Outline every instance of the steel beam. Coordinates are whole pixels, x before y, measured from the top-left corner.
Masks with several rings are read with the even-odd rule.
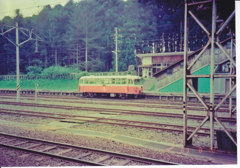
[[[216,34],[218,36],[229,23],[231,21],[235,14],[235,9],[224,23],[219,29]]]
[[[229,99],[229,117],[232,117],[232,97],[230,94]],[[233,57],[233,35],[231,32],[231,50],[230,55],[232,59]],[[232,87],[232,78],[230,78],[229,81],[229,91]],[[233,69],[232,63],[230,63],[230,74],[234,73],[232,71],[232,67]]]
[[[212,2],[212,0],[205,0],[207,1],[195,2],[189,3],[188,6],[200,5],[203,4]]]
[[[231,20],[235,13],[234,11],[224,23],[217,32],[216,25],[216,17],[217,13],[216,4],[216,0],[208,0],[197,2],[191,2],[187,3],[187,0],[185,0],[185,5],[184,22],[185,20],[184,29],[184,55],[183,90],[183,110],[184,116],[183,114],[184,124],[184,137],[183,135],[184,143],[185,147],[188,140],[189,141],[204,124],[209,120],[210,136],[210,149],[212,150],[214,147],[214,121],[218,122],[227,134],[231,136],[227,129],[224,126],[218,119],[215,115],[216,112],[226,99],[231,96],[231,95],[236,88],[236,85],[231,88],[229,92],[225,96],[215,108],[215,103],[214,82],[214,78],[231,78],[229,79],[236,78],[236,74],[234,72],[230,72],[230,74],[215,74],[215,46],[219,47],[221,51],[225,54],[230,61],[230,63],[236,67],[236,64],[233,58],[232,51],[232,47],[229,55],[222,45],[223,42],[218,42],[218,36]],[[187,115],[186,111],[187,107],[187,86],[203,105],[208,112],[207,116],[204,119],[201,123],[186,140],[187,134]],[[188,66],[188,56],[187,52],[188,48],[188,23],[187,25],[188,17],[188,13],[196,22],[208,36],[208,40],[207,44],[203,47],[197,50],[197,52],[200,52]],[[199,5],[212,2],[212,15],[211,28],[211,32],[207,29],[197,17],[187,8],[195,5]],[[190,71],[195,64],[206,50],[208,49],[211,43],[210,66],[210,74],[198,75],[192,75]],[[202,97],[194,88],[191,83],[188,83],[188,81],[194,78],[210,78],[210,103],[208,104],[204,101]],[[234,37],[229,38],[223,41],[229,40]],[[230,137],[233,141],[236,144],[233,138]],[[233,48],[233,40],[231,44]]]
[[[209,78],[211,76],[209,75],[205,74],[207,75],[187,75],[187,78]]]
[[[10,28],[10,29],[6,31],[1,33],[1,35],[7,34],[6,33],[11,31],[12,30],[16,28],[17,27],[14,27]]]
[[[214,109],[216,112],[224,102],[232,93],[236,88],[236,85],[233,85],[235,86],[231,88],[231,89],[219,103]]]
[[[208,42],[205,46],[197,56],[191,63],[188,67],[187,69],[190,70],[192,67],[196,62],[202,55],[206,50],[210,44],[209,40]]]
[[[231,57],[224,48],[219,42],[215,42],[216,44],[219,48],[220,50],[221,48],[222,52],[226,55],[224,56],[228,56],[227,57],[234,66],[236,67],[236,64],[234,60],[233,61],[233,57],[232,59]]]
[[[206,122],[209,118],[207,115],[202,122],[200,124],[192,133],[188,138],[187,140],[189,141],[197,132]]]
[[[184,59],[183,76],[183,145],[186,146],[187,144],[187,138],[188,134],[187,129],[187,77],[186,79],[187,71],[188,53],[188,11],[187,0],[185,0],[185,4],[184,19]]]
[[[203,30],[204,32],[205,30],[205,32],[209,37],[210,35],[210,33],[207,29],[195,15],[190,11],[189,12],[189,13],[192,17],[198,24]]]
[[[231,135],[230,133],[224,125],[219,121],[217,117],[214,118],[217,122],[223,129],[228,136],[237,147],[237,143]]]
[[[214,74],[214,78],[236,78],[236,75],[234,74]]]
[[[216,23],[216,4],[215,0],[212,0],[212,23],[211,40],[211,48],[210,65],[210,149],[212,150],[214,147],[214,107],[213,109],[214,103],[214,81],[215,57],[215,45],[214,47],[215,41]]]
[[[233,112],[231,113],[236,112],[236,107],[237,109],[236,105],[235,108],[231,111]]]
[[[209,108],[206,103],[205,103],[203,99],[194,88],[191,84],[187,83],[187,85],[193,92],[199,100],[203,105],[205,108],[206,109],[208,110]]]

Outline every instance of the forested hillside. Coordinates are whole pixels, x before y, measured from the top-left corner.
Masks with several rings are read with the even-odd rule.
[[[36,52],[36,41],[31,41],[26,43],[20,47],[20,71],[22,75],[32,71],[39,73],[46,68],[57,65],[77,68],[82,71],[94,72],[115,71],[115,55],[113,51],[115,50],[115,28],[118,28],[118,49],[119,71],[126,71],[129,65],[136,65],[136,60],[134,52],[137,46],[141,46],[142,43],[146,44],[162,37],[163,33],[178,33],[183,32],[183,22],[184,0],[130,0],[126,1],[120,0],[83,0],[77,3],[70,0],[65,6],[57,5],[53,7],[49,5],[44,7],[39,14],[31,17],[24,18],[20,10],[16,10],[16,14],[15,18],[5,17],[0,21],[0,26],[7,25],[14,26],[16,21],[22,27],[31,29],[44,40],[37,43],[38,49]],[[12,74],[16,73],[16,56],[15,46],[2,36],[0,36],[0,75]],[[15,42],[15,31],[10,31],[5,36]],[[24,41],[26,37],[20,32],[20,41]],[[199,27],[191,30],[189,33],[199,31]],[[144,45],[141,50],[149,50],[148,46]]]
[[[177,4],[175,0],[167,0],[161,1],[155,0],[151,1],[143,0],[130,0],[126,1],[120,0],[84,0],[76,3],[71,0],[64,6],[58,5],[52,7],[49,5],[44,7],[44,9],[37,15],[25,18],[21,15],[21,11],[17,10],[15,18],[5,17],[0,22],[1,25],[9,25],[14,26],[17,21],[21,27],[31,29],[44,40],[38,43],[38,52],[35,52],[35,41],[31,41],[25,44],[20,47],[20,71],[22,74],[27,73],[29,69],[37,68],[40,71],[45,68],[56,65],[72,67],[78,67],[79,70],[86,70],[91,72],[104,71],[110,71],[115,69],[115,55],[113,51],[115,50],[115,33],[114,29],[118,28],[118,43],[119,71],[126,71],[129,65],[136,65],[135,55],[134,54],[135,46],[141,43],[158,38],[164,32],[180,32],[180,22],[182,18],[183,4],[180,0]],[[0,74],[15,74],[16,60],[15,52],[15,47],[3,37],[0,35]],[[11,31],[6,36],[13,41],[15,40],[15,31]],[[26,37],[20,33],[20,41]],[[86,56],[88,61],[87,66],[85,66]]]

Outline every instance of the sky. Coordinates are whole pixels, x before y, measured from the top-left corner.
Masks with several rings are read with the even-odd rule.
[[[64,5],[70,0],[0,0],[0,20],[6,16],[14,17],[16,8],[17,9],[20,9],[20,11],[23,15],[24,17],[31,16],[34,14],[38,14],[41,11],[43,7],[49,4],[53,7],[54,6],[58,4]],[[74,2],[81,1],[79,0],[74,0]]]

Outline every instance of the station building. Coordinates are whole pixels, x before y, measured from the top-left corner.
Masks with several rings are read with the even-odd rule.
[[[154,49],[151,53],[137,53],[135,54],[137,62],[137,72],[139,76],[145,79],[144,87],[146,91],[161,92],[172,92],[178,93],[183,91],[183,51],[167,52],[156,53]],[[210,75],[210,60],[211,50],[207,49],[195,64],[192,69],[194,75]],[[221,49],[215,48],[215,74],[229,74],[231,67],[230,63],[224,53],[219,50]],[[224,94],[229,90],[230,86],[230,78],[216,78],[214,81],[214,85],[215,93]],[[210,78],[199,78],[192,81],[193,85],[198,92],[209,93],[210,83]],[[194,51],[189,51],[189,62],[193,61],[200,51],[198,50]],[[222,44],[227,52],[230,53],[231,49],[230,43],[229,41]],[[235,48],[233,48],[233,59],[235,59]]]

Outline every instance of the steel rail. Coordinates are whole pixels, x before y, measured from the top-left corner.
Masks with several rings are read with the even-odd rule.
[[[175,105],[171,103],[172,104],[162,104],[154,105],[146,104],[148,105],[130,104],[125,104],[119,103],[121,104],[104,103],[100,103],[84,102],[75,101],[77,102],[71,102],[63,100],[64,101],[59,101],[57,102],[75,103],[93,104],[108,105],[130,106],[139,107],[159,108],[165,108],[170,109],[168,108],[175,109],[182,109],[182,108],[179,103]],[[88,107],[70,106],[53,105],[49,106],[45,106],[44,107],[49,108],[55,108],[70,109],[83,110],[87,109],[86,110],[92,109],[90,110],[93,111],[97,109],[101,109],[105,110],[109,112],[116,112],[120,109],[114,109],[98,108]],[[198,107],[200,104],[193,104],[189,105],[188,109],[190,110],[201,111],[206,110],[202,107]],[[220,112],[225,112],[228,110],[228,106],[224,106],[224,104],[221,109],[217,110]],[[32,106],[39,107],[43,107],[43,103],[38,103],[34,102],[33,104],[32,102]],[[4,104],[4,102],[9,104],[16,105],[17,102],[8,103],[8,101],[0,101],[0,104]],[[125,110],[121,109],[121,111],[122,112],[128,112],[132,110]],[[147,112],[149,111],[144,111],[134,110],[136,113],[136,111],[143,112]],[[26,104],[25,102],[21,102],[21,103],[26,105],[27,106],[31,106]],[[29,102],[28,104],[30,104]]]
[[[63,121],[61,122],[77,123],[81,123],[82,125],[82,122],[95,123],[106,124],[123,126],[139,128],[151,129],[158,130],[169,131],[174,132],[172,131],[178,132],[182,132],[181,128],[183,127],[179,125],[165,124],[156,123],[142,122],[126,120],[108,119],[106,119],[98,117],[93,117],[79,116],[79,117],[96,119],[97,120],[79,119],[75,119],[67,117],[63,117],[63,116],[58,114],[59,116],[58,118],[55,113],[55,116],[49,116],[46,114],[33,114],[25,113],[25,114],[21,112],[21,113],[22,114],[16,113],[21,111],[22,110],[18,110],[17,112],[9,112],[11,111],[4,112],[0,110],[0,113],[5,114],[10,114],[23,115],[33,117],[50,118],[63,120],[64,119],[68,121]],[[209,135],[205,132],[209,130],[203,128],[204,132],[199,132],[199,134],[207,135]],[[148,126],[150,125],[155,125],[162,126],[160,127]],[[108,120],[115,121],[115,122],[104,121],[104,120]],[[147,124],[147,126],[145,125],[134,125],[137,124]],[[189,127],[189,129],[193,129],[195,127]],[[165,128],[167,127],[176,127],[174,128]],[[121,121],[126,123],[118,123],[121,122]],[[17,110],[13,110],[15,111]]]
[[[92,104],[92,100],[94,100],[94,103],[97,104],[112,105],[116,105],[114,104],[116,100],[112,99],[107,99],[108,101],[108,103],[105,102],[106,99],[96,99],[84,98],[84,100],[76,100],[75,98],[71,98],[67,97],[67,100],[62,97],[63,96],[59,97],[53,96],[42,97],[42,94],[40,99],[39,97],[38,100],[49,101],[56,101],[60,102],[77,103]],[[182,106],[181,102],[177,102],[168,100],[165,100],[159,101],[159,99],[154,102],[151,99],[151,104],[149,104],[149,100],[148,102],[146,98],[145,101],[141,101],[137,100],[137,102],[121,102],[117,101],[117,104],[123,106],[141,106],[142,103],[145,103],[145,105],[141,107],[153,107],[153,106],[157,108],[162,106],[163,105],[168,106],[179,105],[179,107]],[[30,95],[25,95],[21,97],[30,97],[26,100],[35,100],[33,99],[35,98]],[[197,103],[191,102],[193,103],[187,103],[190,105],[196,107],[199,103],[195,102]],[[0,97],[6,97],[2,95],[1,95]],[[8,98],[11,99],[15,99],[15,97],[13,98]],[[112,103],[109,102],[111,101]]]
[[[52,113],[38,112],[37,112],[18,110],[0,109],[0,113],[5,114],[9,114],[24,115],[34,117],[51,118],[55,119],[66,120],[60,122],[79,123],[86,122],[91,123],[95,123],[106,124],[123,126],[139,128],[154,129],[166,131],[177,132],[182,132],[182,126],[180,125],[166,124],[149,122],[139,121],[125,120],[96,117],[92,117],[76,115],[69,115]],[[208,135],[208,133],[209,129],[205,128],[201,128],[201,132],[197,133],[203,135]],[[196,127],[193,127],[189,126],[189,132],[193,132],[191,131]],[[82,119],[76,119],[73,117],[78,117]],[[88,120],[90,119],[96,119],[94,120]],[[143,125],[138,125],[138,124],[142,124]]]
[[[139,162],[146,165],[152,164],[153,165],[177,165],[178,163],[171,162],[167,161],[149,158],[133,155],[120,153],[97,149],[93,148],[89,148],[81,146],[71,145],[64,143],[62,143],[51,141],[40,139],[26,137],[8,134],[7,134],[0,132],[0,136],[15,138],[17,140],[21,139],[22,140],[43,144],[48,144],[53,145],[55,146],[51,149],[59,147],[64,147],[72,149],[77,149],[87,151],[91,153],[89,154],[103,154],[108,156],[110,156],[104,159],[106,160],[96,161],[97,160],[93,161],[86,160],[87,156],[82,159],[80,159],[84,157],[79,156],[78,158],[74,157],[70,157],[57,154],[53,154],[49,152],[45,152],[44,150],[40,150],[29,149],[12,145],[9,145],[1,142],[0,146],[3,146],[15,149],[22,150],[29,152],[37,153],[43,155],[45,155],[62,159],[80,163],[84,163],[90,165],[104,166],[108,166],[108,164],[100,163],[106,161],[107,159],[111,159],[113,157],[118,157],[122,159],[127,160],[124,165],[130,162],[131,161]]]
[[[132,110],[114,109],[102,108],[84,107],[69,106],[57,105],[41,104],[17,102],[14,102],[0,101],[0,104],[16,105],[25,106],[41,107],[48,108],[53,108],[69,110],[81,110],[101,112],[109,112],[119,114],[123,113],[124,114],[128,114],[148,116],[164,117],[181,118],[182,118],[182,114],[169,113],[161,112],[154,112],[144,111]],[[205,118],[203,117],[205,116],[196,115],[188,115],[188,118],[197,120]],[[221,121],[232,122],[236,122],[236,119],[234,118],[220,117]]]
[[[103,98],[105,97],[97,98],[92,98],[80,97],[75,95],[71,95],[70,96],[71,92],[68,92],[69,95],[64,95],[66,94],[60,95],[62,94],[54,95],[55,94],[51,95],[40,94],[37,96],[41,99],[53,99],[57,100],[60,99],[65,99],[79,101],[90,101],[103,102],[107,100],[107,101],[116,102],[122,102],[130,104],[135,103],[142,103],[151,102],[151,104],[159,104],[167,102],[176,103],[178,104],[181,103],[181,100],[177,101],[169,100],[161,100],[158,98],[154,98],[136,99],[131,99],[135,101],[133,102],[129,103],[129,99],[125,100],[121,99]],[[1,91],[6,91],[4,90],[0,90],[0,94],[4,97],[4,95],[8,96],[12,96],[16,97],[16,94],[12,93],[5,93]],[[34,97],[34,91],[32,91],[32,94],[26,93],[21,93],[23,97],[35,98]],[[173,96],[181,97],[182,95],[175,94],[171,94],[167,95],[164,94],[159,96],[169,97],[175,97]],[[208,95],[204,94],[200,94],[203,96],[207,98],[209,98]],[[218,94],[215,95],[224,97],[224,95]],[[189,103],[194,103],[194,101],[190,101]],[[40,93],[39,91],[38,93]],[[158,96],[160,95],[156,95]],[[193,94],[192,96],[194,96]],[[122,101],[119,101],[120,100]]]

